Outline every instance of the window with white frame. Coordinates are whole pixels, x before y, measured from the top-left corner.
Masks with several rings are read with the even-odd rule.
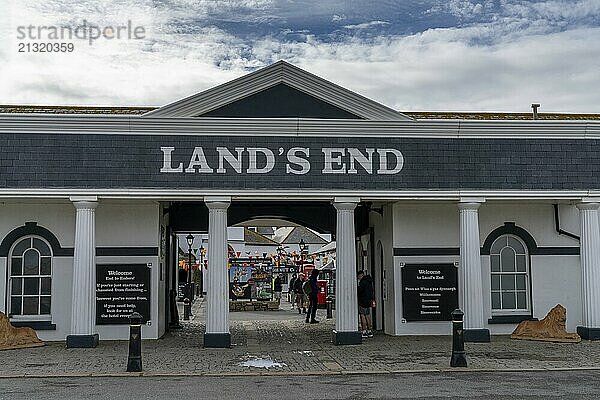
[[[24,318],[36,316],[49,318],[51,313],[52,256],[51,248],[45,240],[36,236],[27,236],[16,241],[10,253],[9,260],[9,303],[8,307],[11,317]]]
[[[496,315],[522,313],[530,313],[531,309],[529,277],[529,259],[526,245],[521,239],[513,235],[507,234],[499,237],[494,241],[490,249],[491,275],[491,302],[492,314]]]

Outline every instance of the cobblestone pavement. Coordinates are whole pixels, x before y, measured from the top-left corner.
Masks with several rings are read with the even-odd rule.
[[[331,341],[334,319],[325,320],[325,310],[319,310],[320,324],[305,324],[302,316],[287,309],[269,313],[231,313],[232,349],[206,349],[201,346],[204,329],[204,307],[200,300],[194,306],[194,316],[191,321],[182,321],[183,329],[167,334],[162,339],[143,341],[143,375],[317,374],[388,373],[418,371],[465,370],[464,368],[450,368],[451,336],[392,337],[379,333],[358,346],[334,346]],[[66,349],[63,342],[52,342],[43,347],[0,351],[0,377],[33,376],[78,376],[131,375],[124,372],[126,368],[128,345],[127,341],[102,341],[96,349]],[[494,336],[491,343],[465,343],[469,370],[489,370],[600,369],[597,361],[600,357],[600,343],[585,341],[578,344],[567,344],[511,340],[506,336]],[[246,366],[254,364],[260,367]]]

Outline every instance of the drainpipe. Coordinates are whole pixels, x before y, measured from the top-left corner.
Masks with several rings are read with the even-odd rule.
[[[554,208],[555,223],[555,227],[556,231],[558,234],[567,236],[579,241],[580,237],[579,236],[569,232],[565,231],[560,228],[559,211],[559,205],[557,204],[553,204]]]

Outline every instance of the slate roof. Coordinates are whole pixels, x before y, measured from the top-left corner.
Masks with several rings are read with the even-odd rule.
[[[100,115],[142,115],[150,111],[157,109],[159,107],[123,107],[101,106],[81,106],[41,105],[0,105],[0,114],[11,114],[15,113],[34,114],[77,114]],[[428,111],[415,112],[405,111],[404,114],[418,120],[423,119],[443,119],[466,120],[533,120],[532,113],[481,112],[450,112]],[[539,120],[600,120],[600,114],[584,113],[542,113],[538,113]]]
[[[320,254],[325,253],[336,250],[336,241],[333,241],[329,243],[320,248],[312,253],[310,254]]]
[[[256,228],[258,229],[255,231],[264,236],[273,236],[274,232],[274,231],[273,227],[265,226],[257,226]]]
[[[437,112],[402,112],[415,119],[444,119],[467,120],[533,120],[533,113],[512,113],[490,112]],[[600,120],[600,114],[564,113],[538,113],[538,120]]]
[[[286,227],[277,229],[277,230],[273,239],[278,242],[284,244],[298,244],[302,239],[307,244],[326,244],[327,241],[305,227],[298,226],[296,227]]]
[[[78,114],[101,115],[141,115],[152,110],[156,109],[156,107],[123,107],[101,106],[75,106],[53,105],[0,105],[0,113],[6,113],[10,114],[14,113],[37,114]]]
[[[278,246],[279,243],[264,236],[247,228],[244,228],[244,240],[245,244],[250,245],[259,245],[274,246]]]

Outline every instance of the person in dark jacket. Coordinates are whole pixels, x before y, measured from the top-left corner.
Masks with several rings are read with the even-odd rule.
[[[279,303],[281,300],[282,286],[282,282],[281,277],[279,274],[274,280],[273,287],[274,293],[274,297]]]
[[[306,309],[304,305],[304,298],[305,298],[303,290],[303,284],[306,279],[304,274],[300,273],[297,278],[294,285],[294,291],[296,295],[296,302],[299,314],[304,313],[306,313]]]
[[[309,279],[310,289],[310,293],[308,294],[309,302],[309,307],[306,316],[305,323],[317,323],[320,321],[316,320],[316,314],[318,303],[318,289],[317,280],[319,271],[315,267],[311,272]]]
[[[359,271],[357,275],[358,281],[358,301],[360,321],[363,338],[369,337],[373,337],[372,326],[371,308],[372,308],[374,300],[374,290],[371,276],[365,274],[364,271]]]
[[[288,301],[290,302],[292,311],[295,307],[295,302],[296,294],[295,296],[294,286],[297,279],[296,274],[293,274],[289,282],[288,287]]]

